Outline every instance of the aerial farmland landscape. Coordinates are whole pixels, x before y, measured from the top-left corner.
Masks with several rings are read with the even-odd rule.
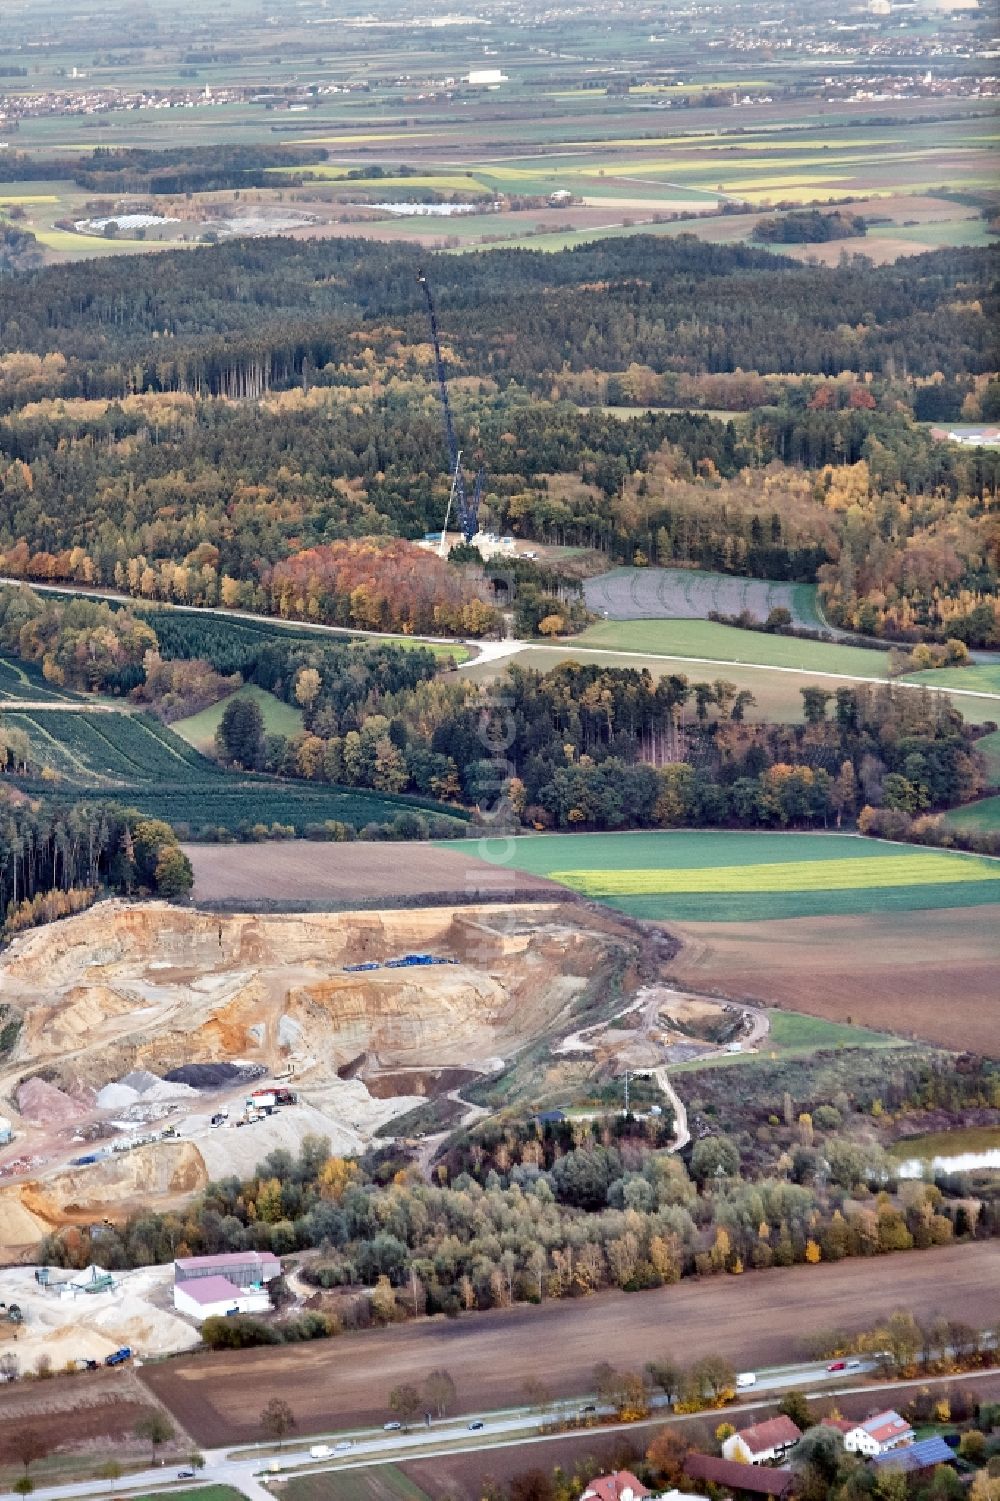
[[[0,16],[0,1501],[747,1501],[1000,1501],[1000,377],[997,354],[997,11],[983,0],[680,0],[419,6],[411,0],[203,0],[2,0]]]

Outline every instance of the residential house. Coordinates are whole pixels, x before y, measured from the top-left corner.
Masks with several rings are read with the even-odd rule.
[[[757,1465],[770,1464],[783,1458],[801,1438],[801,1431],[791,1419],[783,1414],[740,1431],[723,1441],[722,1450],[724,1458],[745,1464]]]
[[[753,1497],[758,1496],[783,1498],[791,1492],[795,1476],[791,1469],[760,1467],[691,1452],[684,1462],[685,1473],[691,1480],[704,1481],[729,1489],[736,1497]]]
[[[915,1435],[909,1424],[895,1410],[887,1410],[873,1415],[860,1424],[855,1425],[844,1436],[845,1448],[851,1453],[872,1458],[913,1443]]]
[[[644,1501],[644,1498],[651,1498],[652,1494],[630,1471],[622,1470],[609,1475],[598,1477],[591,1481],[582,1494],[580,1501]]]

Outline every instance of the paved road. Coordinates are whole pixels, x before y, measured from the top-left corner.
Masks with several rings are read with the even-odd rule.
[[[182,1357],[142,1368],[142,1379],[201,1444],[249,1441],[256,1436],[261,1391],[278,1390],[292,1406],[304,1431],[366,1426],[384,1420],[387,1392],[402,1382],[421,1383],[433,1368],[448,1368],[466,1405],[503,1408],[544,1360],[545,1378],[555,1396],[578,1396],[589,1385],[589,1373],[601,1359],[628,1370],[665,1356],[688,1362],[701,1354],[722,1353],[738,1368],[776,1366],[800,1358],[809,1333],[834,1327],[858,1330],[871,1324],[871,1309],[909,1308],[918,1316],[940,1315],[980,1326],[1000,1323],[1000,1241],[984,1241],[925,1251],[705,1279],[688,1279],[674,1286],[635,1294],[613,1293],[481,1313],[465,1318],[428,1320],[306,1344]]]
[[[199,1482],[231,1485],[253,1501],[275,1501],[261,1479],[304,1472],[318,1473],[371,1467],[395,1461],[483,1451],[485,1440],[489,1447],[554,1442],[566,1436],[542,1431],[558,1413],[553,1409],[543,1413],[522,1407],[484,1414],[482,1419],[467,1415],[415,1427],[410,1433],[388,1433],[377,1429],[359,1430],[345,1438],[338,1434],[316,1437],[308,1446],[294,1445],[275,1457],[262,1455],[255,1448],[207,1450]],[[758,1373],[756,1386],[738,1406],[743,1417],[767,1408],[777,1391],[797,1389],[832,1397],[869,1396],[937,1384],[969,1381],[981,1384],[1000,1377],[1000,1368],[939,1377],[867,1384],[863,1378],[874,1370],[874,1363],[867,1361],[845,1381],[844,1372],[831,1372],[825,1363],[781,1367]],[[192,1481],[179,1481],[175,1465],[150,1468],[131,1475],[113,1487],[120,1496],[152,1492],[167,1496],[179,1487],[190,1488]],[[35,1488],[36,1501],[72,1501],[109,1496],[112,1488],[107,1481],[94,1480]],[[654,1415],[640,1425],[608,1423],[593,1431],[595,1435],[631,1431],[669,1422],[686,1422],[688,1418],[664,1412],[665,1398],[653,1399]],[[310,1451],[315,1442],[344,1448],[317,1461]],[[577,1413],[586,1397],[565,1405],[566,1413]],[[606,1418],[612,1411],[595,1403],[595,1410]],[[0,1501],[14,1501],[13,1493],[5,1493]],[[481,1422],[483,1428],[472,1430],[470,1423]]]

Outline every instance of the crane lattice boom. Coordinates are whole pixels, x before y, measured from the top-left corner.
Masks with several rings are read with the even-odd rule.
[[[436,370],[444,417],[445,433],[450,463],[451,489],[460,528],[465,541],[470,543],[477,532],[479,512],[485,481],[485,467],[481,465],[477,474],[471,498],[467,495],[461,457],[456,438],[438,329],[436,311],[430,287],[425,272],[419,271],[417,279],[423,288],[427,304],[436,366]]]

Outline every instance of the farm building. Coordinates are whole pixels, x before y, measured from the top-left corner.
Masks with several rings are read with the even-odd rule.
[[[176,1310],[200,1322],[209,1317],[224,1317],[233,1313],[249,1314],[268,1311],[270,1299],[266,1288],[250,1288],[238,1286],[222,1274],[211,1276],[197,1277],[174,1285],[174,1305]]]
[[[640,1501],[646,1497],[651,1501],[708,1501],[707,1497],[698,1494],[680,1491],[676,1489],[660,1493],[651,1493],[630,1471],[622,1470],[609,1475],[597,1477],[590,1482],[581,1497],[581,1501]]]
[[[281,1271],[280,1260],[271,1254],[254,1251],[247,1251],[195,1257],[177,1258],[174,1263],[175,1286],[204,1278],[223,1277],[238,1289],[259,1289],[279,1275]]]
[[[783,1468],[767,1469],[693,1452],[687,1456],[684,1465],[685,1473],[692,1479],[703,1480],[726,1488],[738,1497],[747,1496],[785,1497],[791,1490],[796,1476],[791,1469]]]
[[[888,1410],[876,1414],[851,1429],[844,1437],[845,1448],[850,1452],[873,1458],[913,1443],[915,1435],[909,1424],[894,1410]]]
[[[784,1457],[801,1437],[801,1432],[795,1423],[784,1414],[744,1429],[727,1438],[722,1446],[723,1456],[728,1460],[754,1465],[771,1463]]]
[[[906,1446],[875,1456],[871,1463],[877,1472],[884,1470],[896,1470],[906,1473],[915,1473],[942,1465],[954,1465],[956,1457],[955,1453],[940,1435],[934,1435]]]

